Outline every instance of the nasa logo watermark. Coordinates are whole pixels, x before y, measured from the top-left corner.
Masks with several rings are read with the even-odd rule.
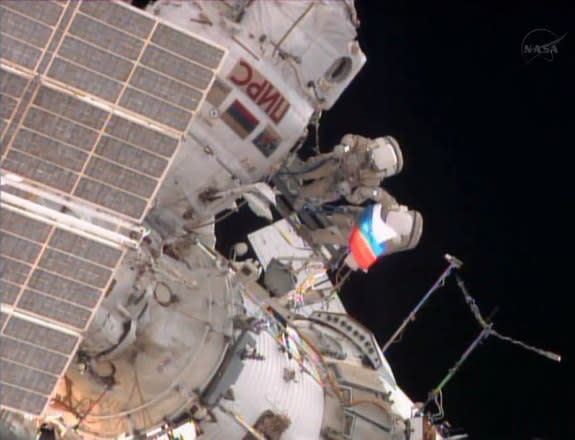
[[[550,62],[554,60],[555,56],[559,54],[558,45],[563,38],[568,34],[566,33],[561,36],[545,28],[538,28],[532,30],[525,35],[521,43],[521,51],[524,61],[528,64],[535,60],[540,59]]]

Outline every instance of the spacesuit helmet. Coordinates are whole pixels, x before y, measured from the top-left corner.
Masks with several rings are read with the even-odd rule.
[[[349,236],[349,243],[350,255],[345,261],[352,270],[359,268],[366,271],[380,258],[392,254],[412,249],[417,246],[422,236],[423,224],[423,219],[420,213],[402,205],[393,205],[388,208],[379,203],[364,208]]]
[[[384,173],[384,177],[389,177],[400,173],[403,167],[403,158],[401,150],[396,139],[390,136],[387,136],[374,139],[370,157],[372,167],[376,170]]]
[[[418,245],[422,235],[423,225],[423,217],[418,211],[412,210],[405,206],[401,205],[396,207],[388,212],[385,218],[385,223],[397,233],[400,239],[394,243],[392,249],[393,253],[412,249]]]

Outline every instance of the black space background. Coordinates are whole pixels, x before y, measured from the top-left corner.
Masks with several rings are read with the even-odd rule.
[[[493,338],[482,344],[444,390],[444,408],[453,427],[463,427],[473,440],[575,440],[574,422],[570,416],[573,406],[571,340],[573,281],[572,273],[573,178],[575,59],[575,10],[571,8],[539,4],[496,6],[474,4],[415,6],[406,2],[359,0],[356,5],[361,22],[358,38],[369,61],[332,110],[325,112],[320,132],[323,151],[328,150],[347,132],[375,137],[390,134],[399,139],[406,161],[403,173],[383,183],[402,203],[421,211],[425,222],[422,242],[414,251],[389,257],[377,263],[367,275],[356,274],[344,289],[343,300],[350,314],[372,329],[382,345],[445,268],[444,252],[453,253],[465,262],[461,273],[485,314],[499,305],[495,320],[498,331],[564,355],[561,365]],[[479,332],[452,277],[444,288],[438,291],[408,328],[401,341],[386,353],[400,385],[414,400],[424,400]],[[527,65],[521,57],[521,40],[530,30],[544,27],[560,35],[568,33],[558,47],[560,53],[551,63],[539,59]],[[238,240],[238,232],[260,224],[244,212],[219,225],[217,230]]]

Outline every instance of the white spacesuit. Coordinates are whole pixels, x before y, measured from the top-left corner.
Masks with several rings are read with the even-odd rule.
[[[380,201],[379,197],[385,197],[381,192],[380,183],[384,178],[392,176],[401,172],[403,165],[402,153],[396,140],[389,136],[371,139],[357,135],[347,134],[342,139],[340,145],[336,146],[332,152],[315,156],[307,160],[304,166],[304,172],[298,175],[302,186],[299,191],[299,197],[296,203],[296,208],[302,206],[306,201],[316,204],[321,204],[335,201],[343,197],[351,204],[358,205],[368,200]]]

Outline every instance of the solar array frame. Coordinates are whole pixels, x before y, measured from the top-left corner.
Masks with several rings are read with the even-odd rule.
[[[1,2],[3,46],[7,46],[2,62],[3,94],[6,104],[1,114],[0,130],[3,137],[2,168],[41,185],[131,220],[142,221],[173,160],[180,141],[213,81],[225,54],[225,50],[169,25],[148,14],[117,2],[34,2],[30,11],[16,0]]]

